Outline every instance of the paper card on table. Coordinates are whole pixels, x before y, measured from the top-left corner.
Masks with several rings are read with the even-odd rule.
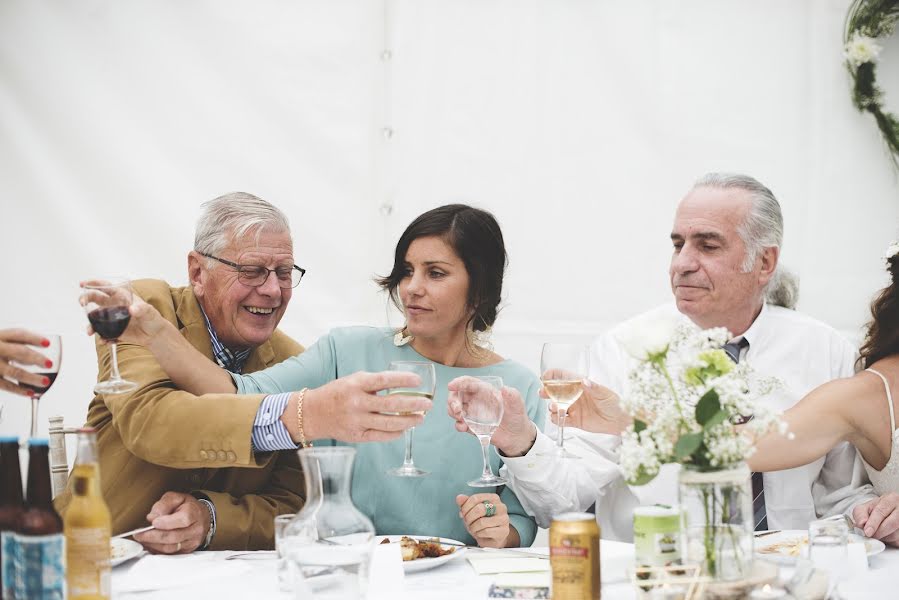
[[[850,542],[847,547],[847,577],[853,577],[865,573],[868,569],[868,560],[865,545],[861,542]]]
[[[551,585],[551,571],[546,571],[542,572],[525,572],[501,573],[496,576],[493,583],[498,587],[513,588],[529,587],[530,588],[547,587]]]
[[[372,555],[368,587],[367,600],[394,599],[404,595],[404,570],[400,544],[376,544]]]
[[[215,581],[228,577],[239,576],[251,570],[249,564],[238,561],[216,562],[202,553],[191,555],[167,556],[160,555],[146,556],[138,560],[127,570],[113,570],[113,584],[117,593],[151,591],[191,586],[200,583]]]
[[[503,557],[495,558],[491,555],[468,556],[468,560],[478,575],[502,573],[537,572],[550,571],[550,561],[543,559],[530,557],[514,558],[507,558]]]

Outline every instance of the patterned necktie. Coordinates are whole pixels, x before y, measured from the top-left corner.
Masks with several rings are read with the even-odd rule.
[[[763,473],[759,472],[753,472],[751,478],[752,496],[753,522],[755,531],[768,530],[766,512],[766,507],[764,491]],[[749,346],[749,341],[742,337],[739,341],[731,343],[725,344],[722,348],[725,352],[735,363],[739,363],[741,350]]]

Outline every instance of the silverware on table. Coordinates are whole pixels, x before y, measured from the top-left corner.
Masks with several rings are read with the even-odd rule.
[[[771,531],[767,531],[754,534],[754,538],[759,538],[774,534],[779,533],[782,531],[780,530],[769,530]]]
[[[144,527],[135,529],[122,533],[112,536],[112,538],[123,538],[128,537],[144,532],[155,529],[154,525]]]

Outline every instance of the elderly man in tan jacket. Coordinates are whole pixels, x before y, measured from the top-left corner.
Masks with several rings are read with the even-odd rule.
[[[273,547],[273,517],[298,511],[304,502],[303,481],[295,451],[275,451],[277,441],[289,437],[294,444],[303,439],[296,418],[296,400],[278,396],[211,394],[196,396],[176,388],[147,347],[122,343],[117,353],[122,378],[137,383],[135,391],[114,395],[96,395],[90,405],[87,423],[98,430],[102,491],[111,512],[113,534],[151,524],[155,528],[134,537],[152,552],[185,553],[200,549],[261,549]],[[204,203],[197,228],[194,249],[188,255],[189,287],[175,288],[160,280],[134,281],[136,296],[133,313],[144,301],[157,309],[199,352],[230,371],[248,373],[264,369],[304,350],[300,345],[276,329],[305,270],[294,264],[292,240],[286,216],[270,203],[249,194],[235,192]],[[377,390],[407,383],[403,374],[358,374],[320,389],[319,398],[344,418],[320,424],[331,438],[353,440],[363,432],[379,431],[376,439],[391,439],[416,422],[415,418],[377,416],[371,409]],[[110,373],[110,354],[105,343],[98,339],[99,380],[106,380]],[[63,514],[72,496],[69,488],[55,500],[59,511]]]

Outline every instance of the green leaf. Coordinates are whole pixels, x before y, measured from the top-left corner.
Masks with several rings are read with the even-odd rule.
[[[634,419],[633,427],[634,433],[638,434],[647,428],[647,424],[639,419]]]
[[[676,456],[679,460],[683,460],[689,457],[699,448],[703,441],[703,437],[702,433],[688,433],[680,436],[675,445],[674,451]]]
[[[712,416],[707,422],[703,424],[703,428],[706,432],[711,429],[717,425],[725,421],[728,417],[728,413],[724,410],[720,410]]]
[[[697,423],[704,426],[711,419],[721,410],[718,394],[714,388],[710,388],[699,400],[695,408],[695,415]]]

